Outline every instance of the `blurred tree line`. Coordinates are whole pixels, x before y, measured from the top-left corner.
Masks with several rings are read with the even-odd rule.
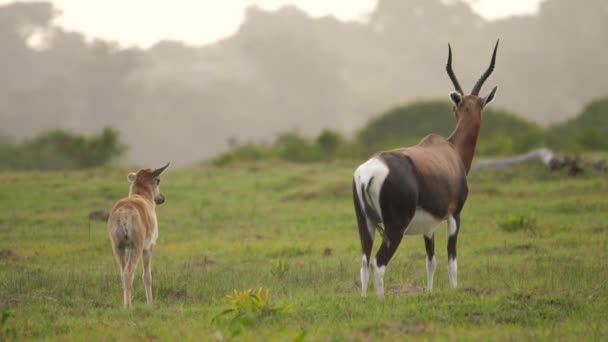
[[[231,138],[229,150],[214,157],[211,161],[213,165],[222,166],[242,162],[280,160],[301,163],[337,160],[361,160],[378,151],[413,145],[426,135],[432,133],[448,136],[454,128],[455,118],[450,114],[452,103],[442,100],[429,100],[396,107],[389,110],[368,122],[350,140],[339,132],[325,128],[318,136],[311,138],[297,132],[286,132],[278,135],[272,143],[258,142],[241,142]],[[482,113],[482,127],[476,150],[477,155],[509,155],[523,153],[537,147],[549,147],[560,152],[608,151],[608,97],[593,101],[576,117],[563,123],[544,128],[522,119],[516,114],[503,110],[488,108]],[[84,136],[61,130],[50,131],[19,143],[13,143],[9,137],[0,132],[0,169],[32,169],[43,170],[88,168],[102,166],[123,155],[127,148],[115,129],[106,127],[98,135]]]
[[[605,35],[608,30],[608,2],[604,0],[585,0],[584,5],[572,0],[545,0],[536,16],[519,16],[491,22],[478,17],[464,1],[422,0],[379,0],[366,22],[344,22],[331,17],[314,18],[292,5],[269,11],[253,6],[246,11],[244,21],[235,34],[208,46],[192,46],[176,41],[162,41],[150,48],[124,47],[109,41],[88,39],[80,33],[66,30],[56,24],[60,11],[49,2],[18,2],[0,6],[0,44],[3,52],[0,67],[0,131],[16,142],[56,128],[87,135],[94,134],[106,126],[116,127],[130,148],[126,158],[135,163],[150,163],[159,155],[167,155],[176,163],[189,163],[210,157],[227,148],[227,138],[234,135],[242,141],[270,140],[282,132],[295,130],[306,136],[317,136],[324,127],[351,135],[381,109],[399,103],[408,103],[416,99],[444,96],[452,88],[444,69],[448,41],[453,42],[455,70],[464,85],[471,85],[486,65],[496,38],[501,38],[497,68],[489,82],[500,85],[496,105],[527,115],[525,119],[545,125],[570,118],[592,99],[606,94],[608,87]],[[298,141],[286,137],[281,143],[287,151]],[[299,158],[312,158],[317,152],[310,150]]]
[[[45,133],[17,144],[13,144],[6,140],[0,140],[0,169],[11,169],[26,170],[30,169],[41,170],[74,169],[86,168],[102,166],[125,152],[126,146],[119,139],[119,134],[115,129],[105,128],[100,134],[88,137],[71,133],[64,130],[56,130]]]
[[[221,166],[237,162],[278,159],[295,162],[312,162],[335,159],[363,159],[378,151],[414,145],[430,132],[447,137],[454,130],[455,118],[450,114],[452,105],[447,101],[436,100],[434,101],[419,101],[406,105],[393,108],[371,120],[350,141],[338,132],[326,129],[313,139],[294,132],[280,134],[272,144],[251,142],[242,144],[233,141],[231,150],[217,156],[212,160],[213,164]],[[488,108],[482,113],[482,126],[476,150],[476,154],[491,156],[521,154],[538,147],[548,147],[560,152],[608,151],[608,106],[608,97],[593,101],[576,117],[563,123],[544,128],[523,119],[519,115],[503,110]]]

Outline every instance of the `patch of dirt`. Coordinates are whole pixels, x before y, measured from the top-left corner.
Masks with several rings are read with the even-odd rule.
[[[480,289],[469,287],[467,288],[462,288],[460,291],[465,293],[477,296],[487,296],[492,295],[496,292],[494,290],[488,289]]]
[[[258,173],[260,171],[260,167],[258,165],[252,164],[247,167],[247,171],[254,173]]]
[[[522,253],[534,251],[538,251],[539,247],[533,244],[521,244],[517,245],[506,247],[508,246],[502,247],[496,247],[484,249],[478,252],[481,254],[486,255],[509,255],[518,253]]]
[[[188,294],[186,290],[182,288],[167,288],[163,291],[165,297],[168,298],[176,299],[180,300],[184,300],[188,298]]]
[[[425,292],[425,288],[409,283],[404,283],[392,288],[388,291],[390,294],[394,294],[398,295],[403,294],[420,294]]]
[[[338,183],[332,184],[327,187],[326,192],[336,198],[340,198],[349,196],[350,195],[352,191],[352,187],[351,183],[347,182],[343,182],[345,183]]]
[[[344,198],[349,196],[352,190],[350,183],[332,183],[324,186],[320,189],[317,188],[313,189],[307,189],[287,194],[283,196],[283,200],[312,200],[323,197],[338,198]]]
[[[516,251],[525,251],[533,249],[535,249],[535,246],[531,244],[524,244],[522,245],[517,245],[510,248],[509,250],[513,252]]]
[[[100,303],[95,301],[92,303],[93,307],[98,308],[110,309],[114,307],[113,306],[111,303]]]
[[[410,323],[386,323],[385,326],[386,330],[398,332],[402,334],[414,335],[426,333],[426,329],[425,325],[421,322],[412,322]]]
[[[474,190],[475,193],[480,193],[488,195],[493,195],[495,196],[504,194],[503,193],[503,192],[500,188],[493,186],[479,186],[479,188]]]
[[[194,260],[193,264],[197,266],[209,266],[215,264],[215,262],[214,260],[209,258],[206,256],[205,256],[202,258]]]
[[[0,301],[0,309],[3,309],[17,307],[17,306],[19,303],[19,302],[16,297],[5,296],[7,297],[3,297]]]
[[[12,249],[8,248],[0,250],[0,260],[15,261],[17,261],[21,259]]]
[[[102,210],[97,210],[91,211],[88,215],[89,220],[96,220],[103,221],[107,221],[110,214],[107,210],[100,209]]]
[[[304,201],[316,199],[320,197],[320,193],[313,191],[308,191],[304,192],[297,192],[283,196],[283,200],[304,200]]]
[[[489,316],[486,314],[481,313],[477,312],[472,312],[468,313],[464,313],[465,317],[471,321],[478,322],[483,322],[487,320],[488,320]]]

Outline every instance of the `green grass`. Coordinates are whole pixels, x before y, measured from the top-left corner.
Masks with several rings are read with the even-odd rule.
[[[351,196],[351,178],[356,165],[349,163],[301,165],[270,163],[221,168],[168,169],[161,185],[168,202],[158,208],[160,237],[153,256],[153,287],[156,303],[147,307],[139,269],[135,282],[134,309],[123,310],[118,268],[113,258],[104,222],[88,221],[87,214],[96,209],[108,209],[127,192],[126,169],[108,168],[74,172],[0,172],[0,339],[117,340],[148,339],[214,340],[235,338],[249,340],[394,340],[406,337],[434,340],[603,340],[608,334],[608,176],[591,174],[574,179],[534,167],[473,173],[470,177],[470,195],[462,216],[462,228],[459,240],[459,289],[450,289],[446,269],[445,227],[438,229],[436,247],[438,263],[433,294],[423,293],[427,281],[423,237],[405,237],[385,276],[386,298],[361,298],[359,284],[360,249]],[[222,313],[232,306],[226,294],[261,287],[270,290],[265,309],[250,312],[243,321]],[[534,229],[503,230],[499,225],[504,217],[519,218],[534,217]]]

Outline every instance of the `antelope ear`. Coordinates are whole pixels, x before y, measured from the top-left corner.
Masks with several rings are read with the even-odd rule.
[[[134,182],[136,178],[136,173],[129,173],[127,177],[129,182]]]
[[[482,108],[484,107],[494,99],[497,88],[497,86],[495,86],[488,95],[485,96],[482,100]]]
[[[454,105],[454,106],[458,107],[462,100],[462,95],[459,93],[455,91],[454,91],[449,94],[450,98]]]

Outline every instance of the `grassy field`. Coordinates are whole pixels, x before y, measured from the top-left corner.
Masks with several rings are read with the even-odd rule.
[[[156,302],[153,307],[146,306],[140,264],[135,282],[134,309],[124,311],[118,269],[112,255],[105,222],[88,220],[89,211],[108,208],[127,192],[126,169],[108,168],[77,172],[22,173],[0,172],[0,339],[116,340],[149,339],[219,340],[223,339],[268,340],[393,340],[405,337],[434,340],[606,340],[608,333],[608,175],[591,174],[573,179],[534,167],[496,172],[478,172],[470,175],[470,196],[464,210],[459,245],[459,289],[449,289],[446,265],[445,224],[436,232],[438,266],[433,294],[425,293],[426,275],[423,237],[406,237],[386,272],[386,299],[361,298],[359,286],[360,246],[351,200],[351,179],[355,163],[343,163],[300,165],[277,163],[247,165],[230,168],[168,169],[161,187],[168,201],[158,208],[160,235],[153,259],[153,286]],[[270,290],[268,298],[240,296],[234,309],[226,296],[234,291],[261,287]]]

